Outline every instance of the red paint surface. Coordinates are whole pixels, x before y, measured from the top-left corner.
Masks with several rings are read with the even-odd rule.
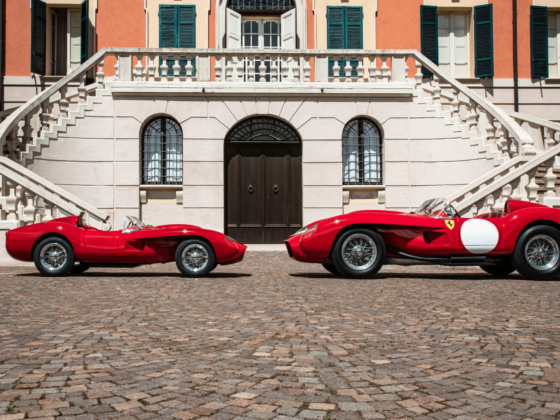
[[[146,48],[146,18],[143,0],[98,0],[97,23],[97,52],[104,47],[137,48]],[[105,61],[104,73],[108,76],[115,75],[114,66],[116,63],[115,57],[108,57]]]
[[[380,234],[385,244],[401,252],[419,257],[440,257],[481,255],[486,256],[507,256],[513,253],[519,235],[526,226],[535,221],[542,220],[560,223],[560,210],[532,203],[510,200],[509,205],[510,213],[501,213],[477,216],[495,225],[500,233],[500,238],[496,247],[488,253],[474,254],[468,251],[461,242],[460,236],[461,226],[470,218],[454,217],[454,229],[449,229],[445,223],[447,219],[430,217],[424,214],[414,214],[390,211],[359,211],[311,223],[307,226],[318,225],[316,230],[293,236],[285,240],[293,258],[301,262],[322,263],[331,263],[330,254],[340,231],[355,225],[368,226]],[[433,242],[426,243],[425,234],[432,235]]]
[[[54,220],[49,222],[31,225],[9,231],[6,236],[6,248],[8,253],[12,258],[23,261],[33,261],[32,253],[33,247],[39,240],[54,234],[65,238],[71,245],[78,260],[85,263],[112,263],[145,264],[174,261],[177,247],[187,238],[198,237],[206,239],[212,246],[215,252],[217,262],[223,265],[236,263],[242,260],[247,246],[225,239],[226,235],[215,231],[203,229],[192,225],[168,225],[156,227],[146,227],[139,231],[124,234],[120,231],[104,232],[87,226],[77,227],[78,216],[73,216]]]

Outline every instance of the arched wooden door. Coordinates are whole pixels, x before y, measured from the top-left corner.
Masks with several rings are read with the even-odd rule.
[[[301,228],[302,224],[302,188],[301,141],[299,135],[292,127],[280,120],[270,117],[255,117],[239,123],[228,135],[225,142],[226,234],[245,244],[282,244],[283,240]]]

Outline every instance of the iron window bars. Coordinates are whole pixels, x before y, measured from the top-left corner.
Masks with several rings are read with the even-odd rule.
[[[145,185],[182,185],[183,161],[182,155],[183,143],[183,138],[182,131],[178,123],[171,119],[166,117],[157,117],[148,124],[145,129],[143,134],[142,151],[142,183]]]
[[[231,142],[252,141],[271,141],[294,142],[300,142],[300,137],[296,130],[286,123],[280,120],[270,117],[254,117],[243,121],[236,126],[229,134],[226,140]]]
[[[294,8],[292,0],[230,0],[229,6],[232,10],[237,11],[265,11],[272,12],[276,11],[279,12],[288,11]]]
[[[382,141],[379,130],[373,123],[366,119],[362,118],[351,120],[344,128],[342,142],[343,172],[343,181],[344,185],[381,185],[383,180],[382,177]]]

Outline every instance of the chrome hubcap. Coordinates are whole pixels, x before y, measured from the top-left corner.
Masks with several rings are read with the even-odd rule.
[[[67,259],[67,255],[66,251],[63,246],[57,243],[51,243],[46,245],[41,249],[40,254],[40,261],[42,265],[46,270],[53,271],[59,270],[66,263]]]
[[[362,271],[367,269],[372,266],[376,259],[377,249],[375,243],[369,236],[362,234],[354,234],[347,238],[344,243],[341,250],[342,259],[347,266],[355,270]]]
[[[551,269],[557,264],[560,257],[560,251],[557,242],[549,236],[545,235],[539,235],[532,238],[527,244],[525,250],[525,256],[530,265],[535,269],[542,271]]]
[[[182,254],[182,261],[185,267],[189,270],[193,272],[198,272],[202,270],[207,266],[209,258],[207,250],[202,246],[198,244],[191,244],[185,248]]]

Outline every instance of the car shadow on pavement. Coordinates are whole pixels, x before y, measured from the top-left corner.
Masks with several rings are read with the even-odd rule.
[[[180,273],[158,272],[98,272],[92,271],[83,274],[57,277],[50,277],[56,279],[85,278],[83,279],[100,278],[160,278],[164,277],[171,278],[180,278],[188,280],[189,278]],[[205,277],[194,277],[191,279],[218,278],[229,278],[234,279],[238,278],[251,277],[253,274],[245,273],[227,273],[221,272],[219,273],[211,273]],[[41,276],[39,273],[23,273],[21,274],[17,274],[13,277],[33,277],[50,278]]]
[[[289,274],[293,277],[313,279],[334,279],[355,281],[368,280],[404,279],[418,279],[441,280],[447,280],[451,281],[456,280],[470,280],[479,281],[502,280],[517,280],[532,281],[523,278],[518,275],[499,277],[492,276],[481,273],[464,274],[456,273],[406,273],[381,273],[368,278],[358,279],[351,279],[327,273],[326,274],[318,273],[303,273]]]

